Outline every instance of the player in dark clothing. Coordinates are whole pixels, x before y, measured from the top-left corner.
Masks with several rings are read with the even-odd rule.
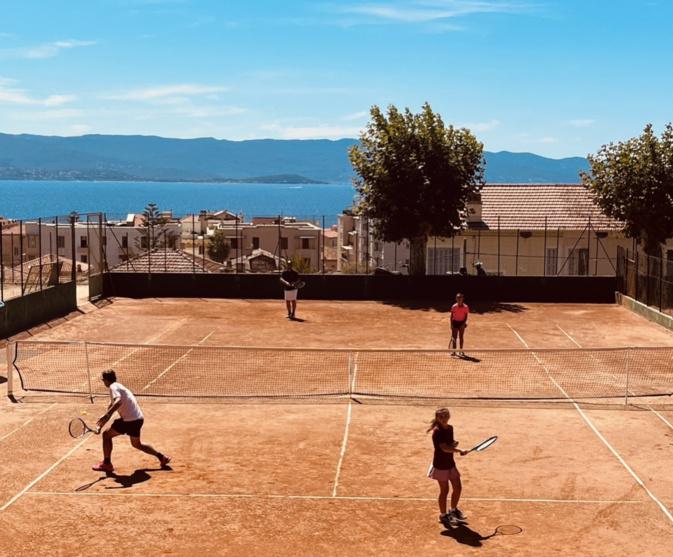
[[[296,310],[297,298],[298,290],[295,285],[300,279],[299,275],[293,268],[292,260],[288,260],[286,268],[281,275],[280,281],[284,289],[284,297],[286,304],[289,319],[294,319]]]
[[[454,440],[453,427],[449,425],[450,413],[447,408],[441,408],[436,411],[428,432],[432,431],[434,450],[433,462],[428,471],[428,477],[437,481],[440,489],[438,500],[440,512],[439,519],[441,523],[447,526],[466,522],[463,514],[457,507],[461,494],[462,486],[459,472],[455,465],[454,452],[464,456],[467,452],[457,448],[458,442]],[[447,501],[449,490],[449,482],[453,490],[451,496],[451,507],[447,513]]]

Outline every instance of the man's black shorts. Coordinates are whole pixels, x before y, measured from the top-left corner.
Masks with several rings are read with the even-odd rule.
[[[140,437],[141,428],[143,427],[144,419],[142,419],[131,421],[124,421],[120,418],[114,421],[112,425],[111,429],[114,429],[117,433],[122,434],[128,435],[132,437]]]

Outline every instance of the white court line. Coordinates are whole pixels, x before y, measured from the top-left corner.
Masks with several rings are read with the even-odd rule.
[[[343,461],[345,457],[347,446],[352,415],[352,398],[350,398],[348,403],[347,412],[347,416],[339,459],[337,464],[332,494],[332,498],[337,497],[337,492]],[[353,375],[351,379],[350,389],[351,393],[354,392],[355,383],[357,372],[357,358],[358,352],[356,352],[354,357],[353,368]]]
[[[145,390],[161,378],[167,373],[176,365],[189,355],[195,348],[190,348],[188,351],[176,360],[165,369],[156,377],[144,386],[141,390],[141,392]],[[200,345],[208,339],[215,331],[214,329],[196,344]]]
[[[122,491],[73,492],[31,491],[25,495],[37,496],[111,497],[162,498],[196,498],[219,499],[270,499],[293,500],[333,500],[356,501],[397,501],[401,502],[428,501],[436,501],[436,497],[352,496],[302,495],[260,494],[194,493],[150,493]],[[647,503],[643,500],[557,499],[531,498],[498,498],[476,497],[462,497],[461,500],[480,502],[500,502],[511,503],[601,505],[625,504],[630,505],[637,505]]]
[[[36,414],[27,420],[21,425],[16,428],[10,432],[1,437],[0,438],[0,442],[8,438],[19,431],[23,428],[29,424],[36,418],[41,415],[45,413],[55,406],[57,405],[54,403],[49,406]]]
[[[642,405],[649,410],[654,414],[668,427],[673,430],[673,424],[657,411],[649,404]],[[556,327],[572,342],[579,348],[583,348],[583,346],[571,335],[563,329],[560,325],[556,324]],[[632,391],[628,390],[628,395],[635,395]],[[609,374],[613,376],[612,377],[616,379],[616,376]],[[591,355],[591,356],[595,360],[597,359]]]
[[[647,494],[657,505],[669,520],[673,524],[673,516],[666,506],[647,488],[642,480],[600,432],[593,423],[579,406],[554,379],[551,375],[548,370],[533,351],[532,355],[538,361],[550,378],[557,386],[562,394],[572,403],[575,409],[586,423],[603,443],[612,453]],[[531,348],[516,330],[507,324],[527,350]]]
[[[82,440],[73,447],[64,455],[32,481],[3,505],[0,509],[1,512],[8,508],[29,490],[46,476],[70,456],[90,438],[86,436]]]

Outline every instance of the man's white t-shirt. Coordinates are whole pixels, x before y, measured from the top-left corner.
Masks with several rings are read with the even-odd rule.
[[[111,401],[119,397],[121,404],[117,410],[123,421],[127,422],[144,419],[144,416],[133,393],[120,383],[116,382],[109,385]]]

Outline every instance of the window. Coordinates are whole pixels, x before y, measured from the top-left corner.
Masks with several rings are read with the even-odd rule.
[[[252,240],[252,249],[259,249],[260,247],[260,238],[258,237],[253,237]]]
[[[229,241],[230,248],[236,250],[234,249],[238,249],[239,245],[239,243],[238,238],[233,237],[228,239]]]
[[[121,239],[121,245],[123,249],[127,249],[128,247],[128,235],[124,235]]]
[[[146,236],[142,236],[141,239],[140,246],[141,244],[141,249],[148,249],[149,243],[149,238]]]
[[[62,249],[66,248],[65,247],[65,238],[63,235],[59,235],[58,237],[57,235],[57,248]]]
[[[301,249],[311,249],[311,239],[309,238],[301,238]]]
[[[280,240],[280,248],[284,250],[287,250],[288,248],[288,238],[286,237],[281,237]]]
[[[203,245],[199,245],[198,248],[198,253],[199,255],[203,255],[204,254]]]
[[[86,236],[81,236],[80,239],[80,247],[83,248],[87,248],[88,246],[88,240]]]
[[[36,248],[37,246],[37,236],[31,235],[29,235],[28,238],[28,248]]]
[[[14,251],[14,256],[17,257],[19,256],[19,247],[14,247],[13,253]]]
[[[88,262],[88,258],[86,254],[82,254],[81,257],[81,262],[86,263]]]
[[[579,248],[570,253],[568,261],[568,275],[577,275],[584,276],[588,274],[588,249],[584,248]]]
[[[553,276],[557,275],[557,256],[558,252],[556,248],[547,248],[546,253],[545,271],[545,275],[549,276]]]
[[[461,267],[460,260],[460,248],[442,247],[429,247],[427,255],[427,274],[440,275],[450,273],[457,273]]]

